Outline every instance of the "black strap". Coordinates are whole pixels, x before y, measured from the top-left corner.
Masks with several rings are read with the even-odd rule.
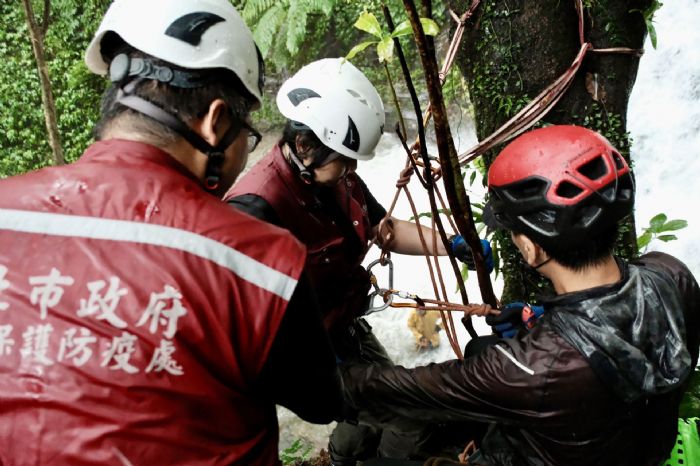
[[[130,57],[126,54],[119,54],[111,61],[109,69],[111,82],[119,82],[128,77],[155,80],[169,85],[175,87],[186,89],[199,88],[216,81],[220,79],[220,75],[209,70],[207,72],[187,71],[175,69],[167,66],[159,65],[148,59],[134,57]]]
[[[217,189],[221,176],[221,170],[224,159],[224,152],[236,138],[240,132],[242,125],[238,119],[232,118],[231,125],[215,147],[210,144],[184,122],[158,106],[132,93],[138,85],[144,78],[139,78],[131,81],[119,89],[116,101],[122,105],[149,117],[165,125],[183,137],[188,143],[208,157],[205,175],[205,187],[210,190]]]

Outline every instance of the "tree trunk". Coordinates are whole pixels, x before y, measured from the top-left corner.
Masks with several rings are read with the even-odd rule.
[[[475,122],[479,141],[491,134],[558,77],[571,65],[580,47],[577,13],[574,0],[514,0],[508,1],[482,0],[465,33],[457,63],[467,80],[475,113]],[[540,122],[552,124],[577,124],[596,130],[607,137],[629,162],[629,140],[626,128],[627,103],[636,77],[639,61],[639,55],[620,53],[601,54],[589,52],[570,87],[559,102]],[[596,49],[619,47],[641,50],[647,33],[643,15],[629,10],[646,9],[653,0],[601,0],[593,2],[584,11],[584,40],[592,43]],[[535,272],[527,268],[507,235],[497,232],[496,237],[500,246],[501,267],[505,282],[503,301],[532,299],[548,284]],[[637,254],[635,225],[633,217],[623,225],[616,252],[624,257],[632,257]],[[457,15],[467,10],[473,0],[451,0],[450,5]],[[498,147],[484,156],[487,167],[502,147]]]
[[[50,146],[52,150],[53,157],[55,165],[61,165],[65,163],[63,151],[58,130],[56,106],[54,101],[48,67],[45,57],[43,40],[48,27],[50,3],[50,0],[44,0],[44,4],[43,21],[41,25],[37,23],[31,2],[31,0],[22,0],[26,18],[33,51],[37,66],[41,85],[42,105],[43,103],[45,122]]]

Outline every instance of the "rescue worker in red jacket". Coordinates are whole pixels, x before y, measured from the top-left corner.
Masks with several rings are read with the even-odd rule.
[[[488,172],[489,199],[483,215],[487,224],[508,230],[524,261],[552,282],[556,295],[543,301],[544,312],[529,331],[524,325],[514,337],[500,340],[471,357],[413,369],[354,366],[344,373],[347,400],[363,422],[399,422],[404,418],[450,422],[473,420],[492,423],[477,453],[469,457],[469,465],[657,465],[667,458],[676,438],[678,408],[688,376],[697,363],[700,334],[700,288],[688,268],[673,256],[654,251],[629,263],[612,255],[620,220],[632,212],[634,201],[634,181],[627,163],[605,138],[590,130],[575,126],[550,126],[523,134],[507,146],[495,159]]]
[[[374,198],[363,181],[355,172],[358,160],[371,160],[382,133],[385,119],[382,101],[375,88],[360,70],[344,59],[332,58],[312,62],[301,69],[282,85],[277,95],[277,105],[281,113],[289,119],[279,143],[240,180],[225,197],[231,204],[257,217],[288,229],[307,246],[307,271],[338,358],[343,361],[360,361],[381,365],[391,365],[390,359],[362,316],[367,309],[367,294],[370,286],[369,275],[361,264],[387,211]],[[341,422],[331,434],[329,450],[334,466],[354,465],[356,461],[377,455],[377,443],[379,456],[409,457],[420,445],[423,432],[401,433]],[[390,250],[404,254],[423,254],[423,249],[414,223],[392,218],[394,236]],[[453,243],[462,245],[460,259],[467,260],[472,257],[460,236]],[[427,244],[433,245],[432,229],[423,228]],[[437,255],[447,254],[442,242],[438,240]]]
[[[249,124],[249,113],[260,105],[264,66],[249,29],[228,0],[116,0],[107,12],[85,56],[90,71],[110,76],[112,83],[104,96],[102,118],[96,129],[97,141],[72,165],[49,168],[0,181],[0,373],[0,463],[13,466],[55,464],[214,465],[278,465],[278,432],[275,404],[284,405],[309,422],[328,423],[340,414],[342,400],[335,356],[302,274],[306,253],[304,246],[286,231],[232,209],[220,200],[240,171],[260,136]],[[295,339],[302,329],[306,338]]]

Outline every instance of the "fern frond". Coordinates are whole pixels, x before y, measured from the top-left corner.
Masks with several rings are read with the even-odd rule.
[[[295,55],[299,51],[299,46],[306,34],[307,18],[307,5],[305,5],[303,1],[291,1],[287,16],[287,25],[286,47],[291,55]]]
[[[293,62],[293,57],[289,53],[285,45],[283,40],[287,35],[288,23],[287,21],[283,21],[277,34],[277,38],[281,38],[277,42],[274,47],[272,47],[269,53],[270,61],[277,64],[289,64]]]
[[[247,0],[241,14],[246,23],[251,24],[255,24],[260,17],[274,6],[277,6],[288,3],[287,1],[277,2],[274,0]]]
[[[306,11],[309,13],[319,12],[325,15],[329,15],[331,12],[337,1],[338,0],[297,0],[304,3],[306,7]]]
[[[265,12],[258,22],[253,33],[254,39],[260,49],[261,53],[264,58],[268,56],[269,51],[276,37],[279,33],[279,29],[287,15],[286,14],[285,6],[283,2],[278,2]]]

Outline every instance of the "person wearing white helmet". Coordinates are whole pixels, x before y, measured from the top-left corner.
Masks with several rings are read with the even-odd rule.
[[[288,118],[281,140],[271,151],[237,182],[225,198],[230,204],[252,215],[288,229],[308,247],[306,268],[338,358],[345,363],[356,362],[391,366],[390,359],[362,316],[367,310],[367,295],[370,285],[369,274],[361,265],[372,241],[376,241],[379,225],[387,212],[374,198],[363,181],[355,172],[357,162],[372,159],[386,122],[381,97],[366,76],[351,63],[341,58],[329,58],[315,61],[303,67],[282,85],[277,95],[277,105],[281,113]],[[356,461],[379,455],[387,457],[404,458],[411,456],[420,446],[424,432],[400,433],[340,422],[330,437],[329,451],[334,465],[354,465]],[[423,250],[417,229],[413,223],[392,218],[394,238],[389,247],[392,251],[405,254],[422,254]],[[433,244],[432,229],[423,229],[428,244]],[[464,246],[460,257],[465,261],[472,256]],[[448,254],[439,240],[437,254]]]
[[[260,106],[264,67],[251,33],[229,0],[114,0],[85,55],[89,70],[110,77],[94,142],[76,163],[0,180],[0,336],[0,464],[268,465],[279,464],[275,404],[284,405],[310,422],[328,423],[338,416],[343,406],[336,360],[321,319],[302,272],[306,248],[288,232],[234,210],[220,200],[235,179],[259,137],[248,121],[250,111]],[[297,328],[304,328],[309,343],[293,341]],[[293,367],[286,358],[309,360],[309,366]],[[294,379],[299,391],[281,389],[284,381]]]

